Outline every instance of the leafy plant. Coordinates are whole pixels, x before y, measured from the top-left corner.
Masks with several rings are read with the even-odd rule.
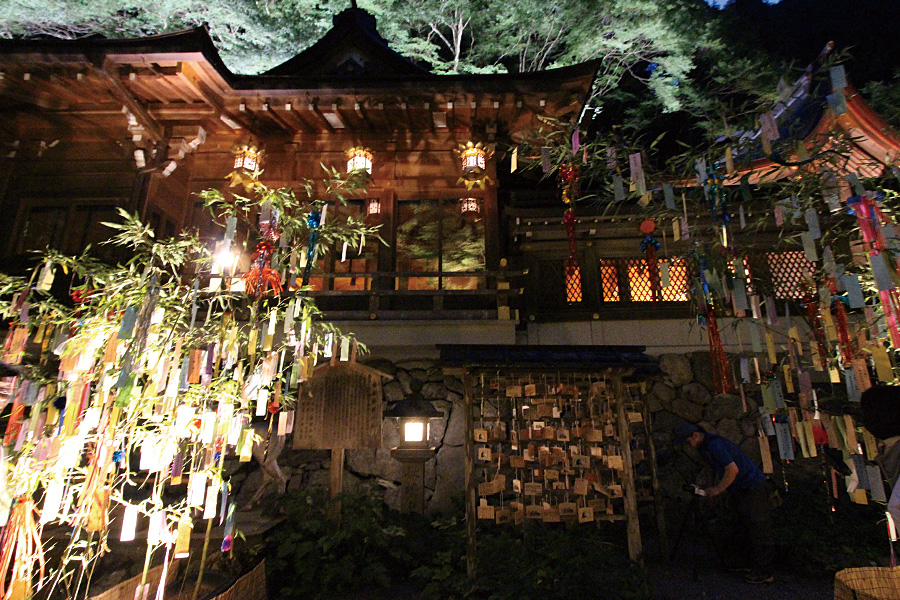
[[[411,535],[398,514],[388,511],[381,499],[370,494],[341,496],[339,525],[330,515],[332,504],[324,497],[293,491],[281,499],[281,504],[286,518],[283,526],[269,539],[270,556],[266,559],[278,598],[322,598],[331,593],[358,589],[385,588],[409,571],[413,561],[413,555],[406,549],[406,537]]]

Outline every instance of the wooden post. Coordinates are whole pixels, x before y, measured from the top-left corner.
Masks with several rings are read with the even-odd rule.
[[[646,402],[642,402],[643,406],[643,420],[648,442],[649,455],[651,474],[651,487],[653,494],[654,507],[656,516],[660,548],[663,556],[668,557],[670,556],[663,500],[659,492],[658,467],[656,460],[655,445],[653,440],[650,419],[650,413]]]
[[[466,496],[466,537],[467,541],[466,554],[467,575],[470,580],[474,579],[477,571],[476,556],[477,551],[476,536],[476,492],[474,472],[473,405],[472,406],[473,390],[472,378],[467,370],[462,375],[464,386],[465,436],[464,440],[465,458],[464,468]]]
[[[342,493],[343,481],[343,469],[345,448],[332,448],[331,453],[330,476],[329,496],[331,500],[329,507],[329,518],[337,525],[340,519],[341,505],[340,501],[335,499]]]
[[[623,460],[624,505],[627,522],[627,535],[630,560],[640,562],[642,557],[642,545],[632,459],[632,454],[630,445],[631,439],[630,429],[625,412],[625,391],[621,374],[617,373],[612,376],[613,388],[616,399],[616,409],[621,451]]]

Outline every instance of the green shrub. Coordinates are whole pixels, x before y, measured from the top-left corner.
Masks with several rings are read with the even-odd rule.
[[[502,526],[481,526],[478,532],[477,575],[474,581],[467,580],[465,566],[465,524],[460,520],[452,519],[448,522],[436,522],[434,530],[443,532],[443,544],[435,542],[431,562],[416,569],[413,575],[422,585],[424,598],[438,600],[476,599],[483,600],[569,600],[573,598],[600,598],[618,600],[650,598],[652,594],[644,570],[627,558],[627,551],[620,542],[612,543],[595,527],[582,525],[570,528],[560,524],[548,525],[530,522],[524,527]],[[625,540],[624,532],[615,539]]]
[[[611,600],[634,600],[652,597],[644,570],[629,560],[622,542],[626,536],[616,525],[604,524],[600,529],[589,525],[525,523],[527,527],[479,523],[476,580],[466,578],[466,526],[461,505],[453,516],[430,521],[418,515],[401,515],[386,508],[379,498],[370,495],[342,497],[340,527],[328,519],[328,499],[294,492],[281,501],[286,520],[271,532],[267,540],[270,590],[276,598],[326,599],[345,593],[416,586],[428,600],[562,600],[600,598]]]
[[[281,504],[286,520],[271,532],[267,541],[268,550],[269,586],[277,598],[324,598],[333,593],[357,589],[386,588],[399,576],[409,572],[412,559],[404,540],[407,530],[398,514],[385,509],[380,499],[370,495],[346,496],[341,498],[340,526],[336,525],[328,516],[329,502],[326,498],[305,493],[290,493],[283,498]]]

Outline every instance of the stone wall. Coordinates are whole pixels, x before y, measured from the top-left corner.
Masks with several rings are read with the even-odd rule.
[[[465,428],[462,381],[456,377],[445,376],[432,360],[400,361],[396,363],[381,359],[371,359],[362,362],[394,377],[383,384],[384,409],[411,393],[410,382],[416,379],[422,383],[422,393],[444,416],[431,422],[430,443],[436,450],[434,458],[425,464],[425,505],[428,513],[452,511],[455,502],[464,496]],[[346,450],[344,467],[344,492],[351,493],[367,486],[384,497],[386,504],[394,509],[399,507],[400,463],[390,457],[390,450],[399,444],[399,428],[394,420],[385,418],[382,429],[382,447],[378,450]],[[279,459],[279,465],[287,480],[287,489],[327,491],[329,486],[331,458],[330,451],[294,450],[289,439]],[[227,466],[239,506],[245,506],[262,482],[262,474],[255,462],[239,464],[236,459],[229,459]]]
[[[745,407],[740,395],[710,393],[713,386],[708,352],[695,352],[687,354],[664,354],[659,357],[661,374],[649,378],[647,399],[664,495],[676,496],[685,484],[693,482],[700,468],[697,458],[674,450],[671,432],[677,424],[685,421],[697,424],[734,442],[758,462],[760,457],[757,435],[758,412],[756,400],[748,394]],[[430,442],[436,449],[435,458],[425,464],[425,506],[429,513],[451,511],[464,494],[465,430],[462,381],[458,377],[445,376],[436,361],[424,360],[391,362],[383,359],[370,359],[364,363],[392,376],[383,386],[385,410],[410,393],[410,381],[417,380],[423,383],[422,392],[444,416],[431,423]],[[395,420],[384,419],[382,431],[382,448],[378,450],[347,450],[345,458],[344,492],[354,492],[366,485],[384,496],[385,503],[394,508],[399,508],[400,464],[390,457],[390,450],[399,444],[399,432]],[[289,490],[327,490],[329,485],[330,451],[293,450],[289,440],[279,460]],[[245,505],[262,481],[262,475],[255,463],[241,467],[234,458],[229,464],[238,505]]]

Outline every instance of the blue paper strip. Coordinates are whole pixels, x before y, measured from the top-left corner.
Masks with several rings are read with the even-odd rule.
[[[780,457],[784,460],[794,460],[794,453],[793,442],[790,431],[790,425],[787,423],[775,423],[774,425]]]
[[[847,293],[847,297],[850,309],[864,308],[865,302],[858,276],[855,274],[844,274],[841,278],[841,282]]]
[[[813,208],[808,208],[804,214],[807,226],[808,226],[809,232],[813,239],[817,239],[821,238],[821,231],[817,211]]]
[[[874,277],[879,291],[887,291],[895,288],[894,284],[890,276],[886,262],[883,254],[874,254],[869,257]]]
[[[735,306],[738,310],[749,310],[749,305],[746,293],[746,286],[744,280],[737,278],[733,280],[733,290]]]
[[[668,183],[664,183],[663,186],[664,199],[667,209],[672,210],[678,210],[675,201],[674,190],[672,185]]]
[[[125,311],[121,325],[117,336],[119,340],[123,340],[131,338],[136,319],[136,310],[133,306],[129,306]]]

